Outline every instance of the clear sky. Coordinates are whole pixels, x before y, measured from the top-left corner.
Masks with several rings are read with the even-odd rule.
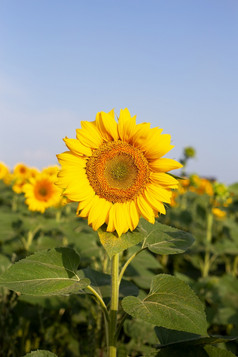
[[[211,176],[228,184],[238,181],[237,143],[238,139],[238,0],[129,0],[0,0],[0,159],[12,168],[16,163],[21,162],[40,168],[56,163],[55,154],[66,150],[62,138],[66,136],[73,138],[81,120],[94,120],[97,111],[110,111],[113,107],[118,115],[121,108],[127,107],[133,115],[137,114],[137,123],[148,121],[164,129],[164,133],[170,133],[175,148],[166,156],[179,160],[185,146],[194,146],[197,152],[197,158],[189,163],[187,170],[205,176]]]

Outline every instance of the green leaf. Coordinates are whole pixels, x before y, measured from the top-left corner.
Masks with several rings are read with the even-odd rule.
[[[178,348],[176,345],[176,347],[172,346],[174,347],[169,347],[161,350],[161,351],[154,355],[154,356],[163,357],[207,357],[209,356],[203,348],[199,346],[182,346]]]
[[[4,242],[9,240],[15,236],[16,236],[16,228],[22,223],[20,215],[12,212],[7,212],[1,211],[0,216],[0,241]]]
[[[234,183],[232,185],[228,186],[228,190],[236,195],[238,195],[238,182]]]
[[[10,289],[24,294],[38,296],[61,295],[72,293],[76,293],[81,289],[85,288],[90,282],[88,279],[80,279],[77,274],[77,270],[80,258],[78,254],[73,249],[67,248],[57,248],[51,250],[38,252],[26,258],[21,260],[13,265],[0,276],[0,286],[4,286]]]
[[[90,285],[104,298],[110,298],[111,296],[111,275],[96,271],[88,267],[88,268],[78,271],[78,276],[85,278],[88,278],[90,281]],[[119,294],[120,297],[124,297],[130,295],[137,296],[139,292],[138,288],[132,283],[131,282],[124,279],[123,278],[120,285]]]
[[[165,347],[169,345],[179,343],[182,341],[183,343],[189,341],[193,341],[198,339],[201,337],[200,335],[188,332],[174,330],[156,326],[155,331],[160,343],[159,348]]]
[[[137,244],[143,240],[145,236],[144,232],[142,232],[138,229],[137,229],[132,232],[128,231],[127,233],[121,235],[121,237],[118,237],[117,233],[112,233],[106,232],[104,228],[99,228],[98,233],[100,240],[100,241],[110,258],[111,260],[112,256],[125,250],[128,248]]]
[[[171,254],[177,254],[185,252],[189,247],[193,244],[194,240],[193,236],[189,233],[157,222],[153,225],[143,219],[140,223],[141,228],[146,232],[144,246],[154,253],[166,255]]]
[[[196,345],[203,345],[223,343],[236,340],[238,338],[235,336],[223,336],[217,335],[205,337],[195,334],[182,331],[178,331],[155,326],[155,331],[159,339],[160,343],[161,344],[157,347],[159,348],[164,348],[173,345],[179,347],[179,345],[183,344]]]
[[[203,304],[188,285],[182,281],[172,276],[164,274],[160,274],[153,278],[149,294],[142,300],[136,297],[129,296],[122,300],[122,306],[125,311],[132,316],[143,320],[158,326],[161,326],[166,328],[189,332],[202,335],[207,335],[206,329],[207,325]]]
[[[183,346],[173,346],[163,349],[159,352],[153,356],[164,357],[215,357],[234,357],[236,356],[232,353],[228,351],[212,346],[209,345],[204,347],[196,346],[185,345]]]
[[[207,353],[209,357],[235,357],[235,356],[232,352],[228,351],[212,346],[208,345],[209,346],[205,346],[204,349]]]
[[[49,351],[45,350],[36,350],[38,351],[33,351],[29,353],[28,353],[24,356],[22,357],[56,357],[58,356],[53,353]]]
[[[182,253],[190,247],[195,240],[191,234],[169,226],[156,222],[152,224],[141,218],[139,225],[135,231],[131,232],[129,231],[120,237],[118,237],[117,233],[109,233],[105,231],[105,228],[99,228],[98,233],[101,243],[107,252],[110,258],[114,255],[123,251],[139,243],[145,238],[145,247],[146,247],[153,252],[159,254],[175,254]]]

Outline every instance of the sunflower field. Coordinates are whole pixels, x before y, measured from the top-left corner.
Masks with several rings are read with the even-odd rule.
[[[165,198],[158,210],[161,214],[151,223],[145,211],[138,215],[139,224],[134,217],[123,226],[119,221],[97,221],[92,209],[88,214],[78,214],[84,212],[91,201],[86,196],[79,208],[73,189],[70,193],[62,187],[66,181],[75,186],[72,177],[63,174],[76,155],[70,153],[77,145],[66,137],[65,141],[70,151],[58,156],[63,169],[55,165],[41,170],[19,163],[11,171],[5,163],[0,164],[0,356],[9,357],[31,356],[40,357],[115,356],[139,356],[180,357],[194,356],[227,357],[237,356],[238,349],[238,183],[228,186],[213,179],[203,178],[195,174],[186,175],[186,161],[194,156],[194,150],[188,147],[184,152],[184,156],[180,161],[183,165],[180,178],[168,175],[167,186],[171,192],[170,204]],[[145,163],[136,149],[131,153],[126,141],[115,145],[113,139],[102,146],[88,161],[87,168],[91,186],[97,192],[98,182],[95,178],[98,161],[105,155],[114,176],[110,178],[112,184],[117,180],[117,185],[130,184],[125,168],[133,166],[136,159],[142,167]],[[113,295],[113,277],[117,273],[118,295]],[[115,191],[109,189],[104,198],[109,202]],[[121,154],[119,163],[117,156],[109,157],[109,149]],[[142,177],[138,178],[138,185],[148,174],[147,165]],[[134,177],[138,173],[133,169],[129,176]],[[159,174],[154,178],[162,180],[163,176]],[[153,207],[153,195],[151,195],[151,212]],[[78,143],[77,150],[84,150]],[[110,267],[114,258],[113,271]],[[82,196],[85,189],[82,185]]]

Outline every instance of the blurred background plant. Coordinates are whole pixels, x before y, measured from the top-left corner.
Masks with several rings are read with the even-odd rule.
[[[188,283],[205,304],[208,323],[208,332],[213,335],[219,334],[225,337],[238,335],[238,183],[228,186],[213,179],[204,178],[196,174],[185,175],[182,171],[183,176],[180,182],[179,189],[173,193],[173,200],[171,206],[167,208],[167,214],[158,218],[160,222],[173,226],[193,234],[195,241],[190,250],[178,255],[160,255],[147,251],[142,253],[132,261],[125,273],[128,284],[133,283],[139,290],[139,294],[142,298],[149,290],[151,278],[158,273],[169,273]],[[0,166],[0,272],[4,272],[11,264],[35,252],[45,249],[61,247],[71,247],[80,253],[81,260],[80,267],[94,269],[108,274],[108,259],[104,250],[100,245],[97,234],[88,226],[86,221],[75,216],[76,208],[74,202],[67,205],[62,193],[52,191],[51,183],[56,179],[58,167],[49,167],[40,171],[21,163],[11,170],[1,161]],[[91,304],[91,298],[86,295],[42,298],[20,295],[1,287],[0,292],[0,355],[8,357],[18,357],[38,348],[50,350],[59,356],[103,356],[105,345],[102,329],[103,318],[97,303]],[[153,326],[146,323],[136,325],[134,320],[125,320],[121,315],[121,329],[119,337],[119,356],[140,356],[150,353],[159,341]],[[238,345],[236,340],[218,346],[224,350],[238,353]],[[184,156],[182,161],[186,169],[187,161],[195,157],[195,151],[192,147],[184,149]],[[106,282],[102,280],[102,290],[105,298],[109,294]],[[34,203],[29,204],[29,190],[31,190],[31,199]],[[134,247],[129,249],[127,255],[134,252]],[[43,176],[45,181],[39,185]],[[133,288],[128,285],[127,289]]]

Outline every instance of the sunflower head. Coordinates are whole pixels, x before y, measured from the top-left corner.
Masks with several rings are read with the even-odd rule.
[[[226,211],[220,209],[216,207],[214,207],[213,209],[212,207],[212,212],[215,217],[219,219],[222,219],[226,217]]]
[[[16,164],[13,170],[13,173],[16,178],[17,179],[21,178],[21,179],[25,178],[29,176],[30,171],[29,167],[22,163],[17,163],[19,164]]]
[[[121,110],[117,123],[114,117],[114,110],[108,113],[100,112],[96,115],[96,120],[92,122],[81,121],[81,129],[76,129],[76,139],[64,139],[65,143],[69,150],[57,156],[62,168],[58,175],[57,185],[63,189],[65,195],[69,200],[79,202],[77,213],[80,217],[88,218],[88,222],[95,231],[105,223],[109,232],[117,231],[119,236],[123,233],[136,228],[141,216],[153,224],[158,213],[165,214],[164,203],[170,203],[172,195],[171,189],[177,188],[178,184],[177,180],[165,172],[182,167],[180,163],[171,159],[161,158],[174,147],[170,143],[170,136],[162,133],[162,129],[156,128],[150,128],[150,123],[136,124],[136,118],[131,116],[128,109]]]
[[[50,166],[43,169],[42,172],[43,173],[44,173],[50,176],[57,176],[57,174],[59,170],[59,166],[55,165],[54,166]]]
[[[42,173],[35,177],[30,178],[28,183],[23,186],[23,191],[25,195],[26,199],[26,203],[28,206],[29,210],[34,211],[38,211],[44,213],[47,208],[53,206],[58,206],[62,199],[61,194],[62,191],[55,185],[55,178],[46,174]]]
[[[4,180],[6,176],[8,176],[10,173],[10,171],[6,164],[4,162],[0,162],[0,180]]]

